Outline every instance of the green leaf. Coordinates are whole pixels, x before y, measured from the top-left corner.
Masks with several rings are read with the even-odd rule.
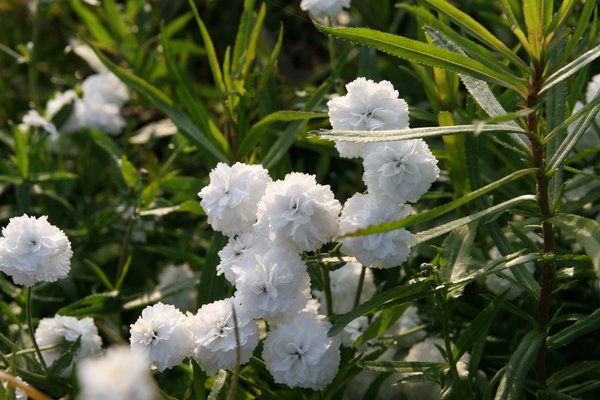
[[[216,268],[219,262],[218,252],[224,247],[227,242],[228,238],[217,232],[213,234],[212,240],[202,267],[202,277],[198,293],[198,303],[199,305],[211,303],[216,300],[223,298],[226,291],[226,285],[224,277],[216,275]]]
[[[29,136],[21,131],[21,130],[15,127],[13,130],[13,134],[15,149],[15,163],[19,170],[21,177],[26,179],[29,175],[29,157],[28,152]]]
[[[416,299],[424,297],[433,293],[432,283],[432,279],[430,278],[411,284],[395,287],[389,290],[374,296],[366,302],[359,305],[349,312],[341,316],[333,325],[327,334],[331,337],[336,335],[342,331],[344,327],[355,319],[363,315],[370,314],[380,310],[394,306],[398,306]]]
[[[209,65],[217,88],[221,93],[225,93],[226,91],[220,66],[215,50],[212,40],[202,20],[194,3],[194,0],[187,0],[192,10],[203,39],[207,54]]]
[[[245,81],[247,77],[251,67],[252,63],[256,56],[256,49],[259,38],[259,35],[265,18],[266,12],[266,7],[264,2],[261,5],[253,27],[248,40],[248,43],[244,50],[245,54],[245,59],[244,66],[242,72],[243,81]]]
[[[588,65],[597,58],[600,57],[600,45],[597,46],[581,55],[577,58],[548,77],[539,93],[543,93],[557,84],[565,80],[580,70]]]
[[[483,124],[460,125],[437,127],[411,128],[396,130],[360,131],[325,130],[311,131],[309,133],[325,139],[337,141],[362,142],[382,142],[435,137],[471,133],[506,133],[510,132],[523,133],[525,132],[522,128],[514,126],[504,125],[487,125]]]
[[[219,370],[217,373],[216,378],[213,384],[210,392],[206,400],[219,400],[223,394],[220,392],[226,393],[224,390],[228,375],[228,372],[224,370]]]
[[[470,35],[500,53],[524,71],[528,71],[528,65],[523,62],[517,55],[493,34],[469,15],[454,7],[450,2],[443,0],[424,0],[429,4],[446,15],[456,24],[464,29]]]
[[[407,307],[395,307],[395,308],[384,310],[378,317],[373,319],[360,337],[353,343],[353,347],[357,347],[368,341],[385,333],[402,315],[406,311]]]
[[[546,221],[552,223],[575,237],[577,242],[581,244],[590,258],[597,276],[600,278],[600,224],[594,220],[571,214],[558,214]]]
[[[576,0],[563,0],[554,18],[551,23],[547,28],[546,33],[552,32],[561,28],[567,20],[571,14],[573,8],[577,2]]]
[[[526,27],[527,25],[528,40],[532,50],[534,58],[538,60],[540,56],[541,52],[543,25],[542,19],[544,14],[539,0],[523,0],[523,11]]]
[[[102,269],[96,264],[92,261],[88,259],[84,259],[85,264],[89,266],[99,279],[109,291],[112,291],[116,289],[114,287]]]
[[[499,296],[495,297],[493,301],[488,304],[467,327],[461,334],[456,343],[453,353],[453,359],[458,360],[473,346],[475,342],[482,340],[485,344],[488,331],[496,316],[502,307],[507,291],[505,293]],[[479,362],[479,360],[471,360],[470,363],[475,361]]]
[[[53,172],[35,173],[30,174],[29,181],[33,183],[53,182],[64,181],[70,181],[78,179],[78,175],[68,172],[62,171]]]
[[[590,18],[593,14],[597,4],[595,1],[586,1],[583,6],[583,9],[578,13],[577,18],[578,22],[575,28],[572,32],[565,51],[564,53],[557,63],[557,65],[562,65],[567,59],[571,58],[573,50],[579,45],[583,36],[590,28]]]
[[[494,190],[499,187],[526,175],[535,173],[537,169],[532,168],[518,171],[509,175],[459,198],[451,202],[426,211],[419,214],[410,216],[401,220],[363,228],[351,233],[346,234],[345,236],[356,236],[368,234],[382,233],[396,229],[402,228],[426,221],[442,215],[459,207]],[[478,218],[473,219],[473,221],[486,215],[486,210],[472,215],[479,215]],[[469,216],[456,221],[464,221],[455,227],[466,225],[469,221],[464,223]],[[500,210],[499,205],[487,209],[489,210]],[[423,239],[428,236],[422,232],[416,235],[418,236],[422,234]],[[507,202],[512,206],[514,199]],[[428,232],[432,233],[438,228],[434,228]],[[524,200],[529,198],[520,196]],[[445,233],[453,229],[451,229],[444,232]]]
[[[445,240],[442,246],[444,250],[443,254],[445,262],[440,269],[438,275],[442,282],[452,282],[457,280],[462,277],[467,275],[471,258],[470,254],[477,229],[477,220],[471,224],[466,225],[451,232]],[[452,293],[453,297],[461,296],[462,292],[458,290]]]
[[[317,118],[327,118],[328,114],[323,113],[296,111],[277,111],[266,116],[252,126],[249,130],[239,146],[238,153],[239,156],[247,155],[254,150],[256,144],[267,127],[272,123],[279,121],[292,121],[305,120]]]
[[[148,98],[155,106],[165,113],[189,140],[196,146],[209,152],[209,154],[219,161],[227,162],[228,158],[223,152],[215,147],[214,144],[207,139],[207,135],[198,128],[187,115],[175,107],[172,101],[163,93],[158,89],[147,82],[140,77],[130,73],[115,65],[105,56],[101,52],[95,51],[106,67],[129,86]]]
[[[571,151],[580,139],[586,132],[595,119],[595,117],[600,111],[600,96],[598,96],[595,102],[586,105],[577,113],[567,119],[567,121],[576,116],[581,116],[580,112],[585,112],[584,116],[578,123],[575,129],[569,133],[553,155],[547,166],[547,171],[551,171],[561,166]],[[555,129],[558,133],[563,125],[562,125]],[[592,108],[586,108],[590,105],[596,103]]]
[[[417,243],[422,243],[431,239],[442,235],[476,220],[498,213],[503,212],[508,209],[509,209],[517,204],[528,201],[536,201],[536,197],[533,195],[522,195],[486,209],[468,216],[453,221],[431,229],[417,233],[416,236]]]
[[[261,74],[259,83],[256,92],[256,97],[259,98],[263,92],[266,86],[274,68],[283,43],[283,24],[281,24],[280,27],[278,39],[276,44],[273,50],[270,55],[267,63],[263,69]]]
[[[495,83],[513,90],[522,95],[526,92],[526,85],[522,80],[506,74],[501,73],[467,57],[433,45],[391,34],[365,28],[330,28],[319,24],[315,24],[318,29],[341,39],[346,39],[356,43],[374,47],[391,55],[412,61],[472,76],[486,81]]]
[[[117,312],[121,309],[121,299],[118,291],[112,291],[89,295],[81,299],[74,302],[69,305],[58,310],[57,314],[61,315],[79,317],[95,317],[103,315],[110,314]]]
[[[191,360],[192,364],[193,378],[193,386],[196,399],[201,400],[205,400],[207,397],[206,393],[205,384],[207,377],[206,373],[202,370],[197,361],[192,357]]]
[[[448,365],[444,363],[420,361],[416,362],[398,361],[359,361],[358,366],[377,372],[409,373],[421,372],[422,373],[432,373],[439,372]]]
[[[137,188],[140,178],[139,174],[137,170],[134,165],[130,162],[124,154],[121,157],[120,162],[121,170],[124,180],[129,187],[133,189]]]
[[[556,372],[547,379],[547,385],[551,388],[556,388],[565,382],[579,377],[583,375],[590,374],[597,377],[600,372],[600,361],[579,361],[566,366]]]
[[[79,0],[70,0],[71,7],[79,16],[83,20],[93,36],[104,46],[107,46],[112,48],[116,48],[116,43],[110,34],[105,28],[95,13],[91,11]]]
[[[547,340],[548,347],[552,349],[556,349],[566,345],[572,342],[578,338],[596,330],[600,329],[600,308],[591,314],[578,320],[572,325],[549,337]]]
[[[511,356],[505,368],[505,371],[495,396],[495,400],[519,400],[524,390],[524,386],[527,375],[533,365],[539,349],[545,337],[545,332],[536,329],[526,334],[515,351]]]
[[[48,371],[51,375],[58,376],[62,375],[65,370],[71,365],[76,351],[80,348],[81,342],[81,335],[74,341],[69,341],[65,340],[65,345],[68,345],[67,349],[49,366]]]

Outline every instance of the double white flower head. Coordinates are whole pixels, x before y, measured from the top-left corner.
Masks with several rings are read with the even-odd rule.
[[[2,229],[2,237],[0,237],[0,271],[12,277],[15,284],[31,287],[39,282],[53,282],[66,277],[70,270],[70,260],[73,254],[69,240],[62,230],[48,223],[46,215],[38,218],[32,216],[22,215],[24,216],[11,218],[7,226]]]

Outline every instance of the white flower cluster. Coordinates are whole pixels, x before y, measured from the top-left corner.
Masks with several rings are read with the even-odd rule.
[[[72,256],[71,245],[66,235],[58,228],[48,223],[47,216],[36,217],[25,215],[11,218],[7,226],[2,229],[2,237],[0,237],[0,271],[12,277],[15,284],[31,287],[39,282],[53,282],[66,277],[70,270],[70,260]]]
[[[113,73],[106,72],[92,75],[85,79],[82,84],[83,95],[81,99],[73,90],[58,93],[46,103],[46,116],[42,116],[35,110],[31,110],[23,117],[22,121],[25,125],[41,127],[49,133],[53,139],[57,139],[58,132],[71,133],[84,128],[89,128],[101,131],[114,136],[119,134],[126,122],[121,114],[121,109],[129,97],[126,86]],[[61,112],[70,106],[71,110],[63,119],[58,127],[51,121]]]
[[[351,0],[302,0],[300,6],[303,11],[308,11],[313,18],[321,18],[330,17],[334,18],[341,12],[343,8],[349,8]]]
[[[368,189],[368,194],[357,193],[346,202],[341,216],[339,229],[341,234],[349,233],[368,226],[395,221],[410,215],[412,208],[401,203],[416,202],[439,176],[437,161],[424,141],[419,139],[392,142],[362,143],[337,142],[336,147],[342,157],[362,157],[364,169],[363,179]],[[409,127],[408,105],[388,81],[376,82],[361,77],[346,85],[348,95],[335,98],[328,102],[330,121],[334,130],[392,130],[405,129]],[[382,268],[387,268],[399,265],[408,259],[410,249],[415,243],[414,235],[405,229],[398,229],[387,233],[341,239],[343,253],[356,257],[362,264]]]
[[[109,348],[103,356],[96,358],[89,358],[82,361],[78,366],[78,378],[81,389],[77,399],[82,400],[156,400],[160,398],[156,385],[152,379],[147,368],[147,361],[141,353],[134,352],[125,346]]]
[[[102,345],[102,341],[92,318],[87,317],[80,320],[73,317],[56,315],[52,318],[45,318],[41,319],[35,333],[36,341],[40,347],[49,346],[56,346],[52,348],[44,350],[41,353],[45,363],[49,366],[62,356],[65,350],[64,346],[58,346],[65,342],[70,343],[80,340],[79,346],[73,355],[72,363],[77,363],[85,358],[99,353]],[[70,366],[64,370],[63,375],[69,375],[72,366]]]

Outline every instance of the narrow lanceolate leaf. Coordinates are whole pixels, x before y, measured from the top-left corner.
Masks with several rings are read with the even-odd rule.
[[[98,51],[97,54],[107,68],[112,72],[131,88],[137,91],[146,97],[158,108],[165,113],[182,132],[193,144],[210,153],[213,157],[219,161],[227,162],[227,156],[220,151],[193,122],[190,118],[181,111],[175,107],[174,103],[161,91],[140,77],[126,71],[111,62],[108,58]]]
[[[547,380],[547,385],[550,387],[556,387],[565,382],[579,377],[583,375],[591,374],[597,376],[600,371],[600,361],[580,361],[569,365],[561,369],[552,375]]]
[[[525,133],[523,129],[517,126],[511,126],[503,124],[493,125],[475,124],[469,125],[460,125],[439,127],[409,128],[398,130],[362,131],[341,131],[327,130],[311,131],[310,134],[317,135],[324,139],[339,141],[358,142],[382,142],[403,140],[421,138],[426,138],[469,133],[504,133],[508,132]]]
[[[561,144],[548,164],[547,170],[549,171],[559,167],[567,157],[573,148],[590,126],[594,120],[597,113],[600,112],[600,104],[598,104],[593,107],[585,117],[581,120],[579,122],[574,130],[568,134],[564,141]],[[600,96],[598,96],[599,100]]]
[[[567,345],[580,337],[597,330],[600,329],[600,308],[591,314],[581,319],[577,320],[574,324],[569,326],[561,331],[549,337],[547,340],[548,347],[554,349]]]
[[[330,28],[316,23],[318,29],[338,38],[348,40],[358,44],[370,46],[394,56],[416,62],[468,75],[509,88],[523,95],[526,91],[526,84],[520,79],[510,75],[501,73],[483,65],[479,62],[433,45],[391,34],[365,28]]]
[[[577,242],[580,243],[591,260],[597,277],[600,277],[600,224],[594,220],[571,214],[558,214],[546,221],[549,222],[564,230],[576,238]]]
[[[600,56],[600,45],[597,46],[583,54],[573,61],[560,69],[547,78],[545,83],[541,89],[540,94],[546,91],[552,87],[568,78],[589,64]]]
[[[441,370],[448,366],[444,363],[428,362],[385,361],[358,361],[359,366],[373,371],[380,372],[410,373],[423,372],[434,369],[435,370]]]
[[[380,310],[384,309],[392,303],[395,306],[424,297],[433,293],[432,282],[432,277],[412,284],[395,287],[382,293],[376,295],[366,302],[359,305],[349,312],[341,316],[333,325],[327,334],[332,337],[341,332],[345,326],[355,319],[363,315],[370,314]]]
[[[370,226],[345,235],[346,236],[356,236],[380,233],[402,228],[427,221],[451,211],[463,205],[492,191],[501,186],[528,174],[533,174],[538,170],[534,168],[531,168],[518,171],[465,195],[462,197],[444,205],[429,210],[417,215],[410,216],[401,220],[374,226]],[[423,234],[422,239],[426,240],[427,235],[422,232],[417,235]],[[466,225],[469,222],[461,223],[455,227]],[[436,227],[427,233],[434,234]],[[488,208],[488,210],[494,209],[499,206]],[[445,233],[455,229],[455,228],[445,231]],[[486,216],[482,214],[480,217]],[[479,213],[487,211],[485,210]]]
[[[212,40],[202,20],[199,15],[198,11],[194,3],[194,0],[189,0],[190,7],[191,7],[202,36],[208,59],[210,69],[213,75],[213,78],[217,87],[221,93],[225,92],[225,87],[220,66]]]
[[[420,232],[415,235],[418,244],[440,236],[469,223],[480,219],[487,216],[502,212],[517,204],[528,201],[535,201],[536,197],[533,195],[522,195],[486,209],[466,217],[461,218],[429,230]]]
[[[495,400],[518,400],[524,392],[524,386],[525,380],[535,360],[538,350],[544,339],[545,335],[543,331],[537,329],[527,333],[515,351],[511,356],[509,361],[505,368],[505,372],[502,378],[495,396]]]
[[[506,293],[505,293],[497,297],[484,308],[462,333],[456,343],[453,353],[453,359],[457,360],[461,358],[463,354],[468,351],[473,344],[481,338],[485,338],[490,327],[501,307],[505,299]]]
[[[424,0],[429,4],[446,15],[455,23],[466,31],[470,35],[491,48],[497,51],[523,70],[527,72],[528,66],[517,55],[493,34],[469,15],[461,11],[449,2],[444,0]]]
[[[527,29],[528,39],[535,58],[538,59],[540,55],[542,41],[543,23],[543,12],[541,2],[541,0],[523,0],[523,13]]]

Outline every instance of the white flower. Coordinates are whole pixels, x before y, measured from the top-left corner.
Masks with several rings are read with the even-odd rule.
[[[335,17],[341,12],[343,8],[350,8],[350,0],[302,0],[300,6],[303,11],[308,11],[314,18]]]
[[[298,254],[281,247],[274,247],[264,254],[254,254],[254,259],[247,260],[251,265],[243,265],[239,268],[234,268],[234,272],[238,275],[236,282],[236,297],[252,314],[256,318],[264,318],[270,320],[274,318],[278,318],[281,314],[292,315],[303,309],[308,303],[310,278],[307,272],[307,267]]]
[[[51,139],[55,141],[58,136],[58,131],[55,125],[40,115],[38,111],[31,109],[23,116],[22,121],[23,124],[32,127],[37,127],[41,128],[50,134]]]
[[[48,223],[46,215],[38,218],[25,216],[11,218],[8,225],[1,230],[4,237],[0,237],[0,270],[13,278],[14,283],[19,285],[32,286],[39,282],[52,282],[66,277],[70,270],[70,259],[72,255],[71,245],[63,231]]]
[[[86,109],[85,104],[77,95],[75,91],[71,90],[66,90],[68,91],[56,93],[55,96],[46,103],[46,116],[51,120],[65,107],[71,103],[72,105],[72,110],[68,117],[60,124],[59,129],[61,133],[70,133],[78,130],[82,128],[84,123],[84,118]]]
[[[239,272],[239,269],[248,266],[252,269],[255,262],[254,254],[264,254],[268,249],[269,242],[262,236],[253,231],[248,231],[235,236],[230,237],[228,242],[218,254],[220,258],[220,262],[217,266],[217,275],[223,274],[230,283],[234,284],[238,277],[238,274],[234,272],[234,266]]]
[[[293,172],[287,175],[284,180],[273,182],[268,185],[264,195],[258,206],[258,225],[266,225],[271,233],[271,239],[283,242],[292,242],[299,250],[314,251],[330,240],[337,230],[337,220],[341,206],[334,196],[328,185],[319,185],[313,175]]]
[[[233,298],[229,298],[204,305],[200,308],[195,316],[190,317],[190,326],[194,334],[195,340],[194,356],[202,368],[209,375],[213,375],[220,369],[233,369],[236,364],[236,355],[238,348],[235,331],[237,326],[239,341],[240,364],[247,363],[258,343],[258,328],[247,309]],[[233,311],[235,307],[235,320]]]
[[[187,264],[182,264],[180,265],[171,265],[164,269],[159,275],[157,289],[160,292],[164,291],[167,287],[181,283],[194,278],[194,274],[189,265]],[[180,292],[163,299],[163,303],[171,304],[179,309],[184,311],[196,309],[196,303],[197,295],[196,291],[192,288]]]
[[[409,124],[408,105],[403,99],[398,98],[398,93],[388,81],[375,82],[361,77],[346,85],[348,95],[335,98],[328,102],[330,122],[334,130],[395,130],[407,128]],[[353,158],[362,156],[367,146],[363,143],[337,142],[336,147],[341,157]]]
[[[128,347],[114,347],[107,350],[104,356],[96,358],[90,358],[81,362],[78,367],[78,378],[81,390],[77,399],[82,400],[158,400],[158,396],[155,384],[151,377],[147,368],[148,363],[143,354],[132,352]]]
[[[330,272],[330,285],[334,314],[342,314],[348,312],[354,308],[354,303],[362,270],[362,265],[357,262],[348,262],[342,267]],[[375,292],[375,286],[373,280],[373,275],[371,269],[366,269],[360,299],[360,303],[362,303],[370,298]],[[327,302],[323,291],[315,291],[313,292],[319,301],[322,313],[326,313],[327,307]]]
[[[397,229],[388,232],[363,236],[344,238],[339,241],[343,244],[341,249],[344,254],[354,256],[363,265],[381,268],[387,268],[400,265],[408,258],[410,249],[416,242],[414,235],[405,229]],[[391,222],[402,219],[411,213],[411,207],[404,205],[398,206],[384,197],[380,197],[369,194],[367,195],[358,193],[347,200],[340,218],[339,233],[344,234],[353,232],[360,228],[364,228],[370,225],[376,225],[386,222]]]
[[[111,73],[103,73],[91,75],[84,80],[82,84],[83,99],[86,104],[111,104],[120,109],[129,98],[129,94],[126,86],[118,77]]]
[[[35,333],[36,341],[40,347],[60,344],[64,341],[71,342],[76,342],[80,337],[80,344],[73,356],[73,362],[76,363],[84,358],[100,352],[102,343],[100,336],[92,318],[87,317],[80,320],[73,317],[56,315],[54,318],[45,318],[41,319]],[[51,349],[43,350],[42,355],[46,364],[50,366],[62,355],[65,349],[64,347],[56,347]],[[69,366],[65,371],[67,374],[71,371]]]
[[[144,308],[141,315],[134,324],[130,325],[130,342],[132,351],[143,354],[146,359],[153,362],[160,372],[181,363],[185,357],[189,356],[193,348],[193,336],[188,324],[186,316],[172,305],[159,303]]]
[[[339,343],[338,339],[327,337],[327,327],[325,323],[318,321],[314,314],[305,312],[299,314],[288,323],[278,325],[274,330],[270,332],[264,344],[263,358],[276,383],[282,383],[292,387],[300,387],[318,390],[322,389],[332,381],[337,373],[340,360]]]
[[[392,202],[401,203],[408,202],[416,202],[424,193],[428,191],[431,185],[438,177],[440,172],[437,166],[437,160],[433,155],[425,142],[420,139],[381,143],[374,143],[367,147],[364,156],[364,172],[363,179],[370,194],[388,196]]]
[[[88,128],[100,131],[110,135],[115,136],[119,134],[125,125],[125,121],[121,115],[119,107],[113,104],[105,103],[101,103],[85,102],[85,111],[83,115],[83,125]]]
[[[600,74],[596,74],[598,75],[593,76],[588,85],[586,89],[586,102],[589,103],[593,101],[600,93]]]
[[[405,333],[412,330],[423,323],[418,313],[418,308],[411,304],[404,312],[400,318],[387,330],[386,335],[402,335],[396,340],[396,344],[402,347],[408,347],[421,340],[426,336],[426,332],[422,330],[417,331],[406,336]]]
[[[368,317],[362,316],[353,320],[345,326],[341,334],[342,344],[347,347],[351,347],[362,335],[369,325]]]
[[[209,174],[210,181],[209,185],[203,188],[198,194],[201,199],[200,203],[207,215],[209,223],[214,230],[222,232],[229,236],[237,235],[252,229],[252,225],[256,222],[257,205],[263,194],[267,185],[271,180],[266,170],[260,165],[250,165],[237,163],[230,167],[224,163],[219,163]]]

